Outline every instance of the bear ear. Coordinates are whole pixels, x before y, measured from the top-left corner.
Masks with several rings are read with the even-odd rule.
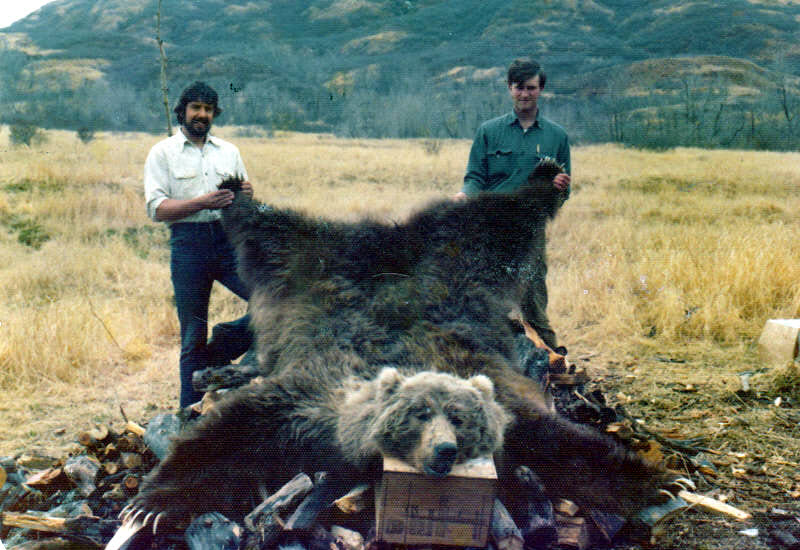
[[[390,395],[396,391],[403,381],[403,377],[397,369],[392,367],[385,367],[380,372],[378,376],[378,387],[381,395]]]
[[[468,382],[474,387],[488,400],[494,400],[494,385],[490,378],[484,375],[477,375],[468,379]]]

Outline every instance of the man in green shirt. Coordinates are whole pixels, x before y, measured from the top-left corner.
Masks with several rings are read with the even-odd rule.
[[[527,58],[514,60],[508,70],[507,83],[513,106],[512,112],[483,123],[478,130],[472,146],[462,189],[455,197],[459,200],[485,192],[511,192],[527,181],[527,177],[542,158],[554,158],[565,170],[553,179],[554,192],[559,193],[561,204],[569,197],[571,168],[568,136],[563,128],[542,116],[539,111],[538,100],[546,82],[546,76],[539,64]],[[522,315],[553,350],[558,346],[556,336],[550,325],[546,312],[548,298],[546,284],[545,228],[543,223],[537,231],[527,284],[520,305]]]

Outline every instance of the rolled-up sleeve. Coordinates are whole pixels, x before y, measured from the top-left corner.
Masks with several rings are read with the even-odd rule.
[[[153,148],[149,153],[145,161],[144,174],[144,183],[145,201],[147,214],[152,220],[157,221],[156,210],[161,203],[169,197],[169,176],[168,163],[164,152],[159,148]]]

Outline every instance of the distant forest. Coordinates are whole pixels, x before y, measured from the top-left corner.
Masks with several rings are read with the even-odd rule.
[[[233,80],[217,77],[206,80],[219,92],[223,112],[216,123],[251,127],[263,134],[278,130],[331,133],[344,137],[393,138],[471,138],[481,122],[509,111],[510,102],[505,84],[499,79],[481,82],[433,84],[428,75],[398,72],[357,80],[343,90],[332,90],[320,81],[292,91],[265,81],[249,81],[245,86]],[[540,100],[542,113],[566,128],[573,143],[614,142],[636,147],[661,149],[677,146],[779,150],[797,150],[800,146],[800,97],[790,86],[778,84],[773,91],[750,101],[733,101],[726,85],[707,80],[687,78],[669,95],[660,90],[635,97],[610,92],[592,98],[549,93]],[[11,125],[92,130],[167,132],[161,92],[157,84],[146,90],[122,84],[112,84],[104,79],[86,82],[76,88],[50,81],[46,91],[25,80],[23,71],[18,78],[0,81],[3,101],[6,105],[24,100],[27,107],[23,113],[5,109],[4,122]],[[172,107],[184,83],[171,85],[169,99]],[[5,73],[9,72],[9,59],[4,57]]]
[[[541,104],[544,115],[565,127],[574,143],[614,142],[637,147],[659,149],[677,146],[783,150],[800,149],[800,54],[790,47],[795,35],[797,6],[756,6],[746,0],[689,3],[680,10],[672,10],[669,2],[634,3],[617,0],[577,3],[477,0],[375,0],[366,4],[377,7],[331,17],[319,15],[352,3],[311,0],[307,6],[286,0],[265,3],[173,0],[166,9],[162,33],[171,41],[167,51],[170,107],[183,87],[200,75],[220,92],[223,112],[217,123],[247,127],[260,134],[280,130],[332,133],[344,137],[397,138],[472,138],[480,122],[509,111],[510,104],[502,73],[475,78],[477,69],[503,66],[522,50],[540,53],[550,76]],[[145,9],[120,0],[108,0],[101,5],[81,0],[10,27],[12,32],[25,33],[38,50],[5,47],[0,35],[0,122],[17,127],[81,129],[88,136],[99,130],[166,133],[158,54],[154,39],[156,1]],[[451,73],[465,67],[473,73],[462,78]],[[720,52],[716,58],[697,52]]]

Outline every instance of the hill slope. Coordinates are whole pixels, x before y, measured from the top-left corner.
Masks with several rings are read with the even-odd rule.
[[[459,111],[429,127],[403,129],[410,135],[470,135],[478,118],[505,107],[503,69],[514,56],[529,55],[541,60],[550,75],[547,91],[564,100],[607,94],[609,74],[615,82],[612,97],[636,96],[654,87],[672,94],[688,77],[697,78],[696,63],[684,68],[687,57],[716,56],[715,67],[702,74],[735,91],[739,80],[756,83],[757,95],[800,74],[800,50],[796,38],[800,1],[749,0],[669,2],[634,2],[619,0],[330,0],[253,2],[241,0],[173,0],[162,7],[161,34],[169,61],[168,74],[173,97],[190,80],[200,77],[227,91],[228,122],[261,124],[282,128],[334,130],[353,134],[370,133],[364,120],[392,104],[396,110],[401,94],[409,104],[394,117],[399,120],[417,111],[432,118],[418,103],[444,93],[442,108],[467,104],[472,115]],[[22,118],[46,125],[75,127],[91,123],[104,128],[159,129],[159,55],[156,40],[157,1],[149,0],[56,0],[0,33],[0,89],[5,121]],[[122,107],[109,98],[133,101],[148,112],[109,113]],[[458,102],[446,99],[452,88],[473,87],[458,94]],[[642,79],[622,80],[616,74],[636,75]],[[80,105],[81,98],[90,98],[93,106]]]

